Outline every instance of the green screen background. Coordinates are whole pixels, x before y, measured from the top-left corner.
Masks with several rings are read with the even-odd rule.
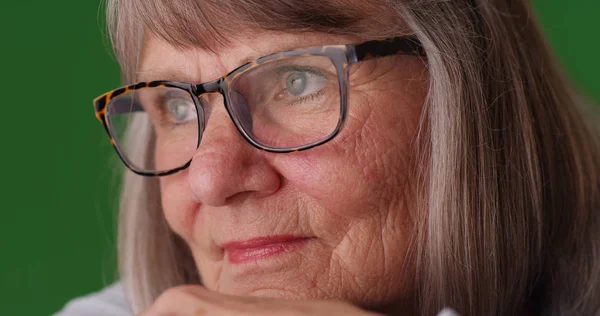
[[[93,97],[119,85],[118,67],[112,57],[100,22],[103,17],[98,0],[28,1],[5,1],[0,4],[0,81],[1,103],[0,122],[2,145],[0,157],[2,173],[0,232],[0,315],[48,315],[58,310],[69,299],[101,288],[116,279],[114,237],[116,220],[114,215],[117,203],[118,177],[112,174],[117,161],[101,127],[94,117],[91,102]],[[598,14],[600,10],[600,1],[592,0],[567,1],[563,0],[535,0],[534,4],[550,41],[572,78],[584,93],[596,101],[600,100],[600,62],[597,55],[600,50]]]

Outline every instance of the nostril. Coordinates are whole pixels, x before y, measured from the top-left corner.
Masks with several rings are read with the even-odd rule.
[[[245,99],[242,94],[234,90],[230,92],[231,108],[234,115],[247,133],[252,133],[253,123],[252,117],[249,108]]]

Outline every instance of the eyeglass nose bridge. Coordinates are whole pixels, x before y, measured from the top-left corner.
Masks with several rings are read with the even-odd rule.
[[[203,127],[208,119],[209,119],[212,105],[209,101],[208,104],[203,104],[204,99],[201,97],[205,95],[216,94],[220,94],[223,99],[224,105],[227,109],[226,102],[225,87],[223,86],[224,82],[222,78],[219,79],[209,82],[192,85],[192,92],[194,96],[197,100],[198,111],[203,111],[202,115],[204,120],[202,123]]]
[[[252,123],[252,119],[250,114],[247,109],[244,98],[240,96],[234,91],[228,91],[227,86],[227,82],[222,78],[210,82],[192,85],[192,91],[197,102],[199,117],[199,125],[198,146],[200,145],[201,139],[209,119],[214,109],[213,102],[204,97],[213,94],[221,94],[223,105],[229,117],[242,137],[252,143],[245,134],[247,133],[244,127],[251,129]],[[238,105],[232,107],[231,102]],[[234,100],[229,100],[233,96]]]
[[[213,81],[192,85],[192,89],[194,93],[197,97],[199,97],[203,94],[210,93],[219,93],[224,94],[223,84],[224,82],[223,78],[220,78]]]
[[[197,84],[191,84],[191,92],[195,100],[197,113],[198,113],[198,146],[200,145],[203,133],[208,119],[210,115],[210,109],[206,112],[206,105],[202,103],[204,101],[202,97],[203,95],[208,94],[219,93],[224,97],[222,86],[222,78],[213,81]]]

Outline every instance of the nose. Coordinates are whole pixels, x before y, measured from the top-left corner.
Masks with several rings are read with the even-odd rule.
[[[193,158],[189,168],[188,179],[192,194],[197,201],[205,205],[218,206],[223,206],[234,200],[235,196],[250,195],[261,197],[270,195],[279,189],[281,183],[280,176],[276,169],[271,165],[263,152],[253,147],[245,141],[236,128],[223,105],[222,96],[212,95],[210,99],[205,95],[200,97],[205,113],[205,126],[201,142]]]

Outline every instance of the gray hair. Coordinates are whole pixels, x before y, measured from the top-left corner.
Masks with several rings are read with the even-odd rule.
[[[168,0],[107,0],[108,24],[114,49],[127,83],[134,82],[144,32],[152,32],[175,46],[212,49],[228,45],[227,37],[236,28],[282,30],[293,32],[310,31],[359,35],[365,38],[382,38],[410,31],[419,37],[426,49],[430,84],[418,138],[422,192],[417,231],[411,243],[419,310],[425,315],[434,314],[445,306],[450,306],[462,315],[512,315],[526,312],[536,315],[594,315],[600,311],[600,136],[592,120],[586,121],[584,103],[572,90],[553,58],[526,0],[385,0],[354,3],[342,0]],[[120,271],[125,290],[135,313],[147,308],[162,291],[175,285],[201,283],[187,245],[169,229],[162,213],[157,179],[140,177],[127,172],[121,201],[119,237]],[[151,150],[152,139],[136,138],[141,156]],[[233,18],[239,23],[225,23]]]

